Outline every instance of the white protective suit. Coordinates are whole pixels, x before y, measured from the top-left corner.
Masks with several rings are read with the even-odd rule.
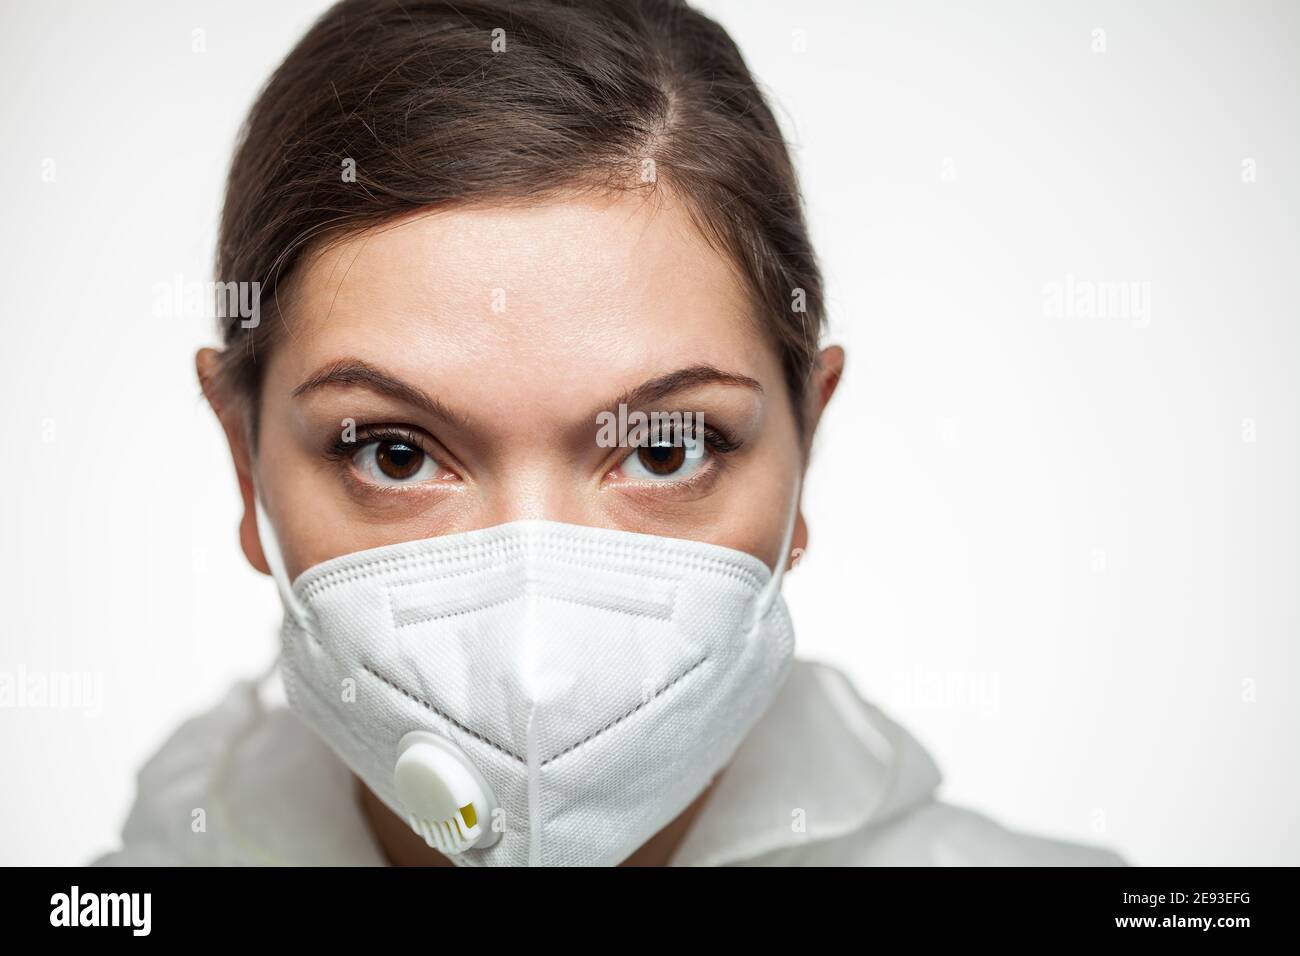
[[[780,693],[729,763],[671,861],[672,865],[1034,866],[1127,865],[1108,849],[1060,841],[1009,830],[981,814],[940,802],[934,794],[942,778],[931,757],[906,730],[861,698],[845,675],[828,665],[797,659]],[[336,755],[286,707],[278,673],[273,669],[265,678],[238,682],[215,708],[184,723],[139,772],[137,800],[122,830],[123,848],[94,860],[95,865],[386,865],[359,805],[354,777]],[[195,833],[195,810],[203,810],[204,830]]]

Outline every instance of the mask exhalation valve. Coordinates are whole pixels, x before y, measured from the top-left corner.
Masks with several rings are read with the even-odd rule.
[[[492,828],[492,815],[497,805],[491,788],[464,752],[452,742],[428,731],[412,731],[402,736],[393,777],[397,796],[407,812],[410,825],[431,847],[445,854],[460,854],[471,848],[485,848],[498,841],[500,834]]]

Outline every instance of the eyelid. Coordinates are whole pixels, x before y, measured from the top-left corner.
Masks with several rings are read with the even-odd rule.
[[[352,440],[345,438],[342,432],[330,441],[330,452],[341,458],[350,457],[369,444],[386,441],[394,441],[408,443],[435,457],[439,457],[425,446],[429,443],[420,432],[407,426],[396,426],[386,425],[370,426],[356,426]]]
[[[454,473],[459,479],[464,473],[462,466],[441,443],[421,429],[406,425],[377,424],[356,426],[354,441],[345,441],[342,434],[337,434],[326,451],[326,456],[332,460],[340,461],[351,458],[368,445],[386,441],[402,442],[417,448],[441,468]]]
[[[684,478],[675,479],[671,477],[650,479],[621,475],[627,482],[643,488],[653,488],[663,490],[685,489],[709,480],[723,467],[726,456],[743,447],[743,441],[732,439],[718,429],[705,425],[703,441],[707,455],[695,472]],[[631,457],[647,446],[639,445],[627,448],[627,454],[620,456],[612,470],[620,470]]]
[[[705,424],[702,429],[702,440],[707,450],[721,454],[725,454],[739,449],[743,443],[733,439],[716,427]],[[634,449],[647,446],[639,445],[633,447]]]

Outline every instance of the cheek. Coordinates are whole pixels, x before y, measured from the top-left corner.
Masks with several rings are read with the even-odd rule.
[[[796,476],[802,471],[796,460],[789,455],[772,456],[752,479],[745,482],[728,504],[729,518],[715,543],[754,555],[774,569],[780,559],[789,560],[789,554],[782,554],[782,545],[788,522],[795,516],[798,531],[797,512],[793,515]],[[798,543],[792,540],[791,549]]]
[[[253,465],[256,486],[271,523],[275,541],[291,579],[317,563],[357,549],[349,539],[346,509],[340,495],[340,485],[325,468],[323,450],[317,451],[304,436],[296,433],[293,416],[285,401],[273,392],[264,394],[259,426],[258,445]]]
[[[769,357],[769,373],[763,380],[764,389],[770,397],[765,403],[760,441],[747,485],[752,502],[752,512],[748,519],[760,531],[761,539],[754,553],[771,565],[777,558],[784,534],[791,520],[797,521],[797,499],[801,493],[806,461],[795,414],[794,402],[787,389],[775,358]]]

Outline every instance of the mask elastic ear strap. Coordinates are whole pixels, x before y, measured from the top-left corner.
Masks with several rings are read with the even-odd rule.
[[[798,516],[802,481],[802,470],[796,474],[794,489],[792,495],[781,547],[773,573],[760,595],[756,604],[755,622],[761,621],[770,609],[780,591],[782,580],[784,576],[789,558]]]
[[[285,567],[280,549],[271,523],[262,505],[261,496],[255,492],[255,518],[261,547],[285,608],[300,622],[304,619],[303,609],[294,592]]]

